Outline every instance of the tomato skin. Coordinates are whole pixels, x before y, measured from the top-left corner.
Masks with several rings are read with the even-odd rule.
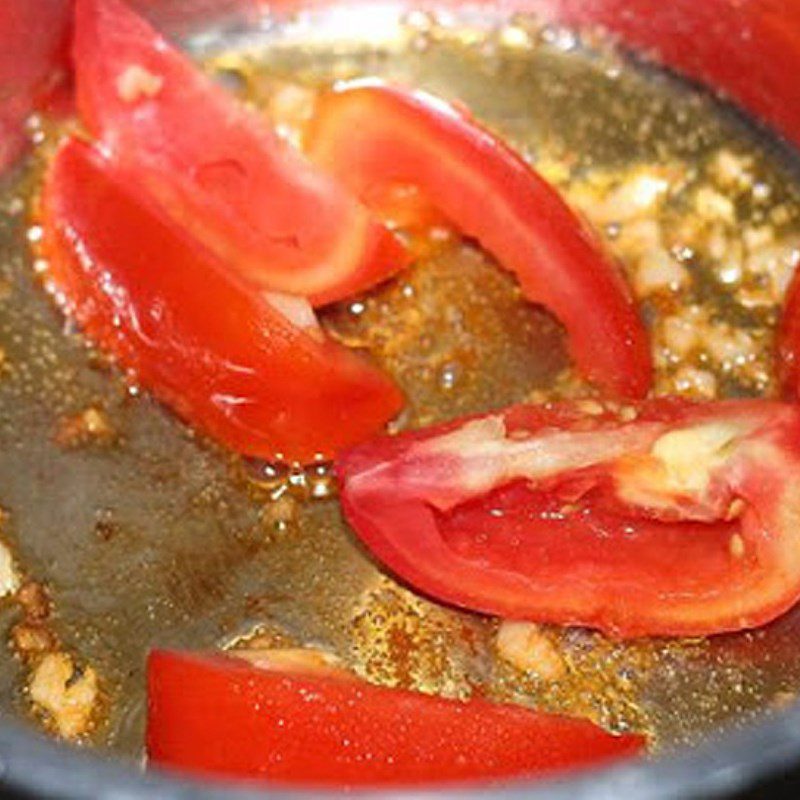
[[[188,420],[237,452],[268,458],[281,454],[288,459],[309,461],[318,453],[330,458],[338,449],[380,429],[402,406],[401,394],[382,373],[329,339],[318,339],[291,323],[256,291],[235,281],[221,263],[161,217],[157,209],[89,146],[72,138],[59,149],[47,175],[42,201],[44,248],[54,289],[66,296],[67,312],[75,317],[90,338],[113,353],[138,381]]]
[[[491,703],[478,698],[465,702],[371,685],[365,682],[257,669],[234,659],[155,650],[149,657],[147,747],[150,764],[212,776],[259,779],[276,783],[340,787],[394,786],[532,775],[634,755],[642,750],[644,739],[636,735],[612,736],[589,722],[540,713],[519,706]]]
[[[77,107],[85,124],[130,180],[150,192],[167,216],[187,229],[248,282],[266,289],[308,297],[317,305],[337,300],[369,287],[404,267],[409,259],[399,241],[335,181],[281,141],[260,117],[235,101],[120,0],[76,0],[74,51]],[[143,88],[131,80],[132,68],[148,78]]]
[[[733,401],[696,405],[665,398],[639,404],[635,421],[625,421],[613,414],[582,411],[581,405],[521,406],[445,426],[361,445],[342,455],[337,466],[345,517],[374,555],[416,589],[455,605],[504,617],[592,627],[622,638],[645,635],[705,635],[759,626],[783,613],[800,599],[800,534],[794,521],[800,510],[800,494],[792,480],[800,471],[800,407],[770,401]],[[669,467],[650,452],[664,434],[705,426],[737,429],[734,448],[721,462],[697,460],[708,480],[703,496],[675,491],[661,505],[629,495],[642,475],[671,475]],[[530,471],[543,462],[561,464],[545,475]],[[526,451],[539,453],[534,461],[516,462]]]
[[[4,0],[0,5],[0,173],[22,152],[27,142],[24,126],[27,116],[36,108],[49,105],[57,90],[67,79],[66,55],[68,38],[69,0]]]
[[[777,363],[779,378],[786,397],[795,399],[800,397],[800,272],[796,272],[789,287],[780,320],[777,339],[778,345],[778,356]]]
[[[645,395],[650,387],[652,367],[647,336],[618,265],[603,253],[598,242],[552,189],[520,157],[462,113],[432,96],[377,84],[357,83],[328,93],[321,99],[310,129],[308,151],[313,160],[333,173],[366,202],[380,185],[413,183],[463,232],[478,239],[505,267],[515,273],[528,300],[548,307],[566,326],[571,352],[582,374],[615,396],[636,398]]]

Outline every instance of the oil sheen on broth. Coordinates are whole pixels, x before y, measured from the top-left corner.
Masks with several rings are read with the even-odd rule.
[[[244,462],[199,438],[123,378],[62,319],[40,285],[41,265],[31,256],[28,200],[56,131],[34,120],[30,130],[40,144],[33,158],[5,180],[0,191],[0,502],[5,510],[0,534],[12,555],[0,550],[0,612],[10,645],[0,660],[0,704],[34,718],[53,732],[136,758],[142,745],[144,657],[150,645],[200,649],[242,644],[312,644],[336,653],[359,673],[384,684],[465,697],[480,686],[489,696],[587,716],[613,728],[647,730],[658,748],[694,739],[713,728],[792,701],[800,683],[800,617],[793,613],[764,630],[710,640],[615,643],[584,630],[510,626],[435,605],[410,593],[376,568],[342,523],[326,465],[304,470]],[[329,18],[297,18],[221,47],[207,37],[199,54],[210,73],[270,117],[283,135],[298,141],[318,90],[341,78],[378,76],[460,100],[536,165],[598,229],[625,265],[652,334],[659,392],[703,398],[774,394],[771,342],[779,304],[800,255],[798,166],[781,146],[725,106],[658,70],[625,59],[600,40],[540,26],[531,18],[474,26],[415,12],[402,21],[386,19],[361,40],[351,31],[341,36]],[[410,270],[375,291],[324,311],[322,321],[333,337],[366,350],[401,384],[409,399],[398,430],[518,401],[588,394],[569,369],[558,324],[522,300],[512,280],[476,248],[443,229],[409,236],[419,260]]]

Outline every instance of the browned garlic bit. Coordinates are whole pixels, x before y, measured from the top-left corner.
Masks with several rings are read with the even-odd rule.
[[[63,416],[58,420],[54,437],[56,444],[64,448],[74,448],[89,444],[107,445],[113,443],[117,437],[116,432],[106,412],[99,407],[91,406],[76,414]]]
[[[509,620],[501,623],[497,633],[495,644],[499,657],[519,670],[531,673],[544,681],[557,681],[566,675],[567,667],[563,657],[554,644],[536,623]]]
[[[59,736],[66,739],[76,739],[89,732],[93,727],[93,720],[100,697],[97,673],[89,666],[79,671],[71,656],[63,652],[53,652],[44,656],[33,669],[28,688],[28,693],[36,711],[42,715],[46,726]]]
[[[12,628],[10,636],[11,646],[23,661],[30,662],[43,654],[58,649],[58,639],[50,628],[49,621],[51,610],[51,602],[46,590],[41,584],[33,581],[27,581],[20,586],[16,596],[17,602],[23,614],[23,619]]]
[[[600,230],[605,232],[609,247],[621,258],[637,296],[657,312],[651,327],[657,394],[677,393],[700,399],[712,399],[736,386],[739,393],[773,392],[774,371],[771,358],[774,321],[791,277],[800,260],[800,236],[789,224],[794,219],[786,204],[776,204],[770,184],[761,178],[762,169],[755,159],[720,146],[699,169],[678,161],[669,164],[641,163],[624,170],[595,171],[564,186],[570,200]]]
[[[47,653],[56,649],[58,645],[57,638],[45,623],[36,621],[27,621],[16,624],[11,631],[11,644],[15,651],[24,659],[30,659],[38,655]]]
[[[14,593],[19,589],[20,583],[20,577],[11,552],[8,546],[0,539],[0,598],[3,598]]]
[[[63,649],[51,623],[52,603],[46,588],[36,581],[27,581],[17,588],[16,599],[24,618],[12,628],[9,644],[28,670],[25,688],[33,713],[51,733],[63,739],[76,740],[91,734],[100,718],[103,705],[97,672],[90,666],[80,667],[72,655]]]

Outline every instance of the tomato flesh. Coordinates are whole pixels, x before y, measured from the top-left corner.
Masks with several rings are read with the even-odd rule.
[[[54,289],[65,297],[67,312],[74,316],[91,339],[114,354],[141,384],[185,418],[237,452],[263,457],[310,461],[318,454],[327,457],[375,432],[402,407],[402,396],[387,377],[352,353],[313,330],[298,327],[260,293],[235,281],[223,264],[160,215],[160,211],[91,147],[71,138],[58,150],[46,178],[42,202],[44,245]]]
[[[187,229],[244,280],[265,289],[309,297],[315,305],[337,300],[376,284],[407,264],[407,255],[397,239],[336,182],[279,139],[258,115],[235,101],[120,0],[76,0],[74,54],[78,111],[91,133],[99,139],[126,179],[148,191],[173,223]]]
[[[793,521],[800,510],[800,494],[790,480],[800,467],[800,408],[768,401],[733,401],[696,405],[663,398],[634,407],[635,419],[606,411],[585,413],[580,403],[540,407],[525,406],[393,439],[380,439],[345,452],[338,465],[346,518],[374,554],[414,587],[444,601],[499,616],[595,627],[617,636],[658,635],[702,635],[757,626],[777,617],[800,598],[800,535]]]
[[[357,83],[328,93],[320,102],[310,131],[308,151],[314,161],[332,172],[367,203],[382,186],[413,183],[460,231],[475,238],[518,278],[525,297],[550,309],[567,328],[570,351],[583,375],[613,395],[638,398],[647,393],[652,378],[648,339],[635,305],[617,264],[604,253],[599,243],[554,190],[517,155],[463,113],[426,93],[406,91],[380,84]]]
[[[361,681],[279,670],[258,669],[234,659],[158,651],[150,655],[148,667],[148,716],[147,745],[150,764],[206,775],[269,780],[276,783],[342,787],[407,785],[535,775],[637,754],[645,744],[641,736],[608,734],[590,722],[540,713],[522,707],[473,699],[466,702],[371,685]]]

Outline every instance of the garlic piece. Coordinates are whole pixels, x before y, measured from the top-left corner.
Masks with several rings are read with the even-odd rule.
[[[516,621],[503,621],[498,631],[496,641],[497,652],[502,659],[521,671],[534,673],[543,680],[555,681],[564,677],[567,671],[564,659],[555,646],[536,623]]]

